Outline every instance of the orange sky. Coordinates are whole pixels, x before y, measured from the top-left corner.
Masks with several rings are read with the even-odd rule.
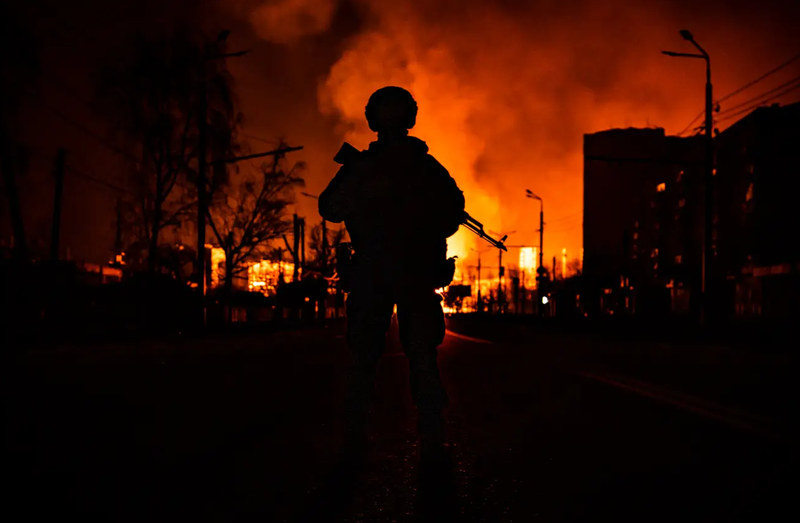
[[[718,94],[724,94],[795,54],[797,39],[788,39],[773,27],[775,19],[733,8],[726,11],[687,2],[462,2],[432,2],[397,0],[390,2],[362,2],[368,23],[348,41],[341,55],[318,84],[318,110],[337,119],[337,136],[363,148],[374,138],[364,122],[363,109],[369,94],[383,85],[400,85],[412,91],[421,110],[413,134],[427,141],[433,154],[448,168],[466,194],[468,211],[496,232],[511,232],[508,244],[537,245],[538,203],[524,198],[524,190],[530,188],[545,199],[546,222],[545,255],[548,260],[566,247],[570,257],[580,256],[582,193],[582,134],[610,128],[658,126],[677,133],[703,108],[703,61],[669,58],[660,54],[661,48],[689,52],[694,49],[678,35],[678,28],[689,27],[712,56]],[[313,34],[329,30],[338,3],[333,0],[285,0],[241,3],[259,37],[290,47],[300,45]],[[323,146],[309,145],[310,184],[319,191],[336,170],[329,159],[330,141]],[[797,63],[730,102],[740,102],[798,74]],[[450,241],[452,251],[464,258],[478,241],[464,230]]]
[[[800,52],[800,34],[791,24],[800,18],[800,4],[775,0],[655,0],[651,1],[457,0],[224,0],[191,1],[121,0],[114,4],[93,0],[75,5],[46,0],[23,1],[43,46],[45,60],[38,86],[47,102],[100,136],[108,135],[108,123],[68,93],[72,90],[85,100],[92,98],[91,73],[99,55],[113,48],[127,34],[191,18],[203,23],[210,33],[231,28],[230,49],[251,49],[245,57],[230,60],[249,134],[273,140],[280,136],[306,149],[290,158],[307,161],[307,192],[318,195],[337,170],[332,158],[344,139],[364,148],[372,138],[362,116],[369,93],[386,84],[404,85],[418,98],[420,113],[414,134],[425,140],[465,191],[469,211],[494,231],[513,233],[507,243],[537,245],[538,203],[523,197],[528,188],[545,198],[547,259],[567,248],[570,258],[581,254],[582,135],[613,127],[659,125],[672,134],[681,130],[703,109],[703,62],[665,57],[659,50],[693,51],[677,32],[688,27],[712,55],[715,93],[723,96]],[[72,246],[73,256],[100,263],[112,254],[115,190],[74,175],[65,188],[63,244]],[[32,98],[26,110],[25,140],[37,151],[52,156],[58,146],[69,149],[68,164],[116,185],[125,184],[124,161]],[[21,187],[24,200],[41,211],[30,219],[29,232],[47,238],[51,215],[52,161],[37,156]],[[800,75],[800,60],[721,105],[723,110]],[[315,200],[298,196],[297,212],[312,222],[318,219]],[[450,244],[462,257],[476,240],[462,232]],[[270,145],[252,141],[253,151],[266,150]],[[778,101],[789,102],[799,99],[797,90]],[[0,224],[7,231],[6,211]]]

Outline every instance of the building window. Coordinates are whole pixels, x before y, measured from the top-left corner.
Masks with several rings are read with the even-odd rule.
[[[746,194],[746,202],[748,202],[753,199],[753,185],[754,184],[750,183]]]
[[[675,255],[675,263],[677,264],[681,264],[682,262],[682,257],[681,255],[677,255],[676,257]]]
[[[634,241],[636,239],[638,239],[638,232],[634,232],[636,233],[633,233],[633,237]]]
[[[679,207],[684,207],[685,205],[685,199],[683,198],[681,198],[678,203]]]
[[[664,192],[666,189],[666,184],[664,183],[659,183],[661,184],[657,185],[657,192]]]
[[[678,173],[676,181],[679,182],[681,181],[684,174],[684,171],[682,170]]]

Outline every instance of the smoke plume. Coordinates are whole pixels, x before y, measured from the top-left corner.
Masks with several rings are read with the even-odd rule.
[[[322,33],[330,27],[331,19],[337,4],[336,0],[238,0],[232,5],[241,13],[247,14],[258,35],[265,40],[276,43],[291,43],[302,37]]]
[[[669,58],[660,54],[661,48],[690,52],[695,50],[677,34],[687,24],[712,55],[723,92],[734,88],[791,54],[785,46],[797,44],[797,37],[771,28],[781,14],[751,13],[733,1],[727,11],[691,2],[587,2],[456,1],[396,0],[389,2],[357,1],[369,15],[359,33],[347,41],[346,48],[317,89],[320,112],[338,117],[340,136],[362,148],[374,139],[364,120],[364,107],[371,92],[386,85],[403,86],[413,93],[419,105],[418,123],[411,133],[427,142],[432,153],[451,173],[465,193],[468,211],[497,233],[510,233],[509,245],[538,245],[538,203],[524,198],[525,189],[531,189],[545,200],[545,257],[550,260],[566,247],[569,258],[580,257],[582,213],[582,135],[613,127],[660,126],[673,133],[680,131],[703,106],[704,69],[700,61]],[[292,1],[268,2],[252,11],[251,21],[262,36],[275,40],[278,34],[296,36],[323,29],[335,14],[335,2]],[[484,247],[462,230],[450,241],[451,251],[461,257],[471,256],[470,248]]]

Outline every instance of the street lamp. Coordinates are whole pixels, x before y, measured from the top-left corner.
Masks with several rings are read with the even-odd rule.
[[[701,321],[705,322],[708,318],[709,306],[708,279],[710,275],[712,255],[713,201],[713,168],[714,161],[713,138],[713,102],[710,63],[710,58],[708,54],[695,40],[690,31],[684,29],[680,31],[681,36],[696,47],[701,53],[681,53],[670,51],[662,51],[663,54],[673,57],[699,58],[706,61],[705,116],[705,158],[704,181],[704,233],[701,276]]]
[[[539,233],[540,231],[539,248],[539,267],[543,267],[543,232],[544,228],[543,213],[543,199],[531,191],[526,189],[526,197],[532,199],[538,200],[540,203],[540,226]]]

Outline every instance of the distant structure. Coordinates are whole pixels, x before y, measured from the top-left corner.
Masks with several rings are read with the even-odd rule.
[[[716,206],[718,217],[717,232],[717,256],[719,274],[729,285],[725,290],[732,296],[736,315],[775,318],[797,317],[800,306],[800,199],[800,102],[784,106],[776,105],[758,108],[720,133],[716,139],[717,163]]]
[[[582,306],[589,314],[624,314],[653,315],[697,313],[701,279],[703,138],[666,136],[663,129],[615,129],[584,135],[584,254]],[[800,104],[758,108],[715,137],[716,154],[713,263],[709,284],[716,317],[784,316],[800,310],[798,279],[800,250],[796,232],[800,226],[800,206],[797,201],[800,189]]]
[[[701,137],[682,138],[665,136],[664,129],[614,129],[584,136],[584,251],[582,304],[586,312],[593,314],[663,314],[672,309],[687,310],[692,289],[699,288],[702,228],[701,188],[695,183],[701,179],[703,164],[703,146]]]

